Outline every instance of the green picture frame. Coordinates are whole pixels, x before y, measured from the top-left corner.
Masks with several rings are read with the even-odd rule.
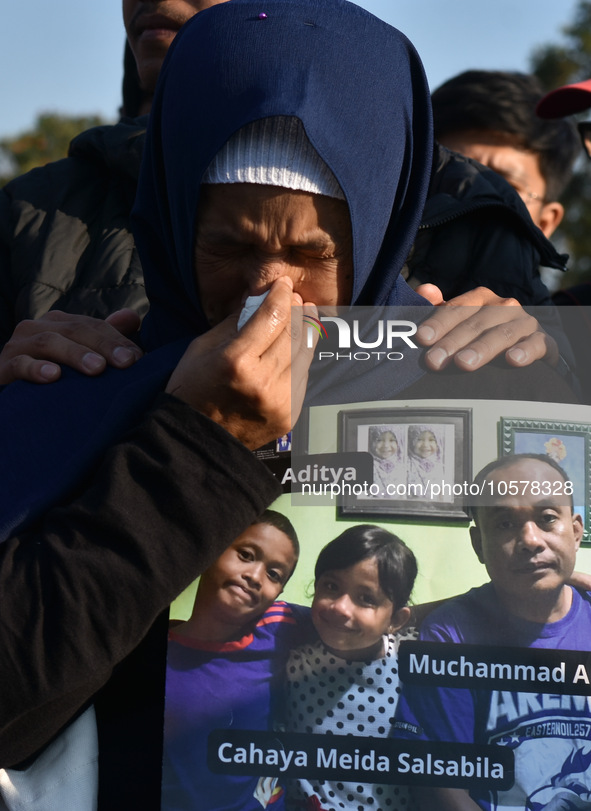
[[[562,467],[574,484],[573,498],[575,511],[582,515],[584,528],[582,544],[591,547],[591,518],[590,514],[591,496],[591,423],[582,423],[502,417],[499,426],[499,455],[507,455],[517,453],[539,453],[548,455]]]

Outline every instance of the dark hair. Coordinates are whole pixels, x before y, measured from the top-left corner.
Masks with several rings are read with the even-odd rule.
[[[562,192],[571,176],[573,163],[580,152],[580,144],[574,123],[567,119],[544,120],[537,117],[535,113],[536,105],[545,93],[536,76],[515,72],[470,70],[451,78],[432,93],[435,138],[439,140],[447,134],[476,130],[482,130],[503,133],[513,136],[522,149],[535,153],[539,159],[540,170],[546,182],[546,200],[556,200]]]
[[[253,522],[253,526],[260,524],[266,524],[274,527],[285,534],[289,539],[292,545],[297,560],[300,554],[300,547],[298,537],[294,528],[290,520],[284,515],[272,509],[266,509],[259,518]]]
[[[366,559],[376,558],[380,588],[397,609],[405,606],[409,599],[417,573],[417,562],[413,553],[400,538],[388,531],[374,525],[359,525],[351,527],[326,545],[320,552],[315,567],[315,582],[328,571],[336,571],[346,569]]]
[[[545,454],[525,453],[512,454],[495,459],[490,462],[478,472],[474,478],[474,484],[478,486],[479,491],[487,478],[493,471],[507,467],[523,460],[531,460],[543,462],[555,470],[565,482],[570,480],[566,471],[556,462],[549,456]],[[470,513],[475,523],[478,524],[478,509],[486,508],[486,504],[478,503],[471,503],[470,508]],[[575,505],[571,494],[569,498],[571,508]]]

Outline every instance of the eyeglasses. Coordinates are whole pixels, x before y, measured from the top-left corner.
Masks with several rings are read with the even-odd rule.
[[[536,201],[540,201],[541,204],[544,204],[544,196],[540,194],[528,191],[521,191],[517,190],[519,195],[525,204],[527,206]]]
[[[583,147],[588,157],[591,159],[591,121],[586,121],[582,122],[578,122],[577,126],[581,139]]]

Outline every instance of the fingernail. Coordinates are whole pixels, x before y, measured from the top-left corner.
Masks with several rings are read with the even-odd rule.
[[[130,348],[119,346],[114,349],[112,354],[112,358],[115,363],[122,365],[129,365],[136,359],[136,355]]]
[[[435,331],[431,326],[423,325],[418,328],[417,335],[420,339],[428,342],[433,340],[435,337]]]
[[[513,360],[518,363],[522,363],[526,358],[526,354],[523,349],[515,348],[511,348],[506,354]]]
[[[431,365],[438,369],[445,361],[448,357],[447,353],[444,349],[440,348],[435,348],[430,350],[426,353]]]
[[[457,359],[469,366],[475,365],[480,359],[480,355],[476,351],[469,349],[458,352]]]
[[[99,370],[103,368],[105,364],[104,358],[98,355],[89,352],[84,355],[82,359],[82,364],[85,369],[90,372],[94,372]]]
[[[42,365],[40,369],[40,375],[46,380],[52,380],[58,377],[60,369],[58,365],[47,363]]]

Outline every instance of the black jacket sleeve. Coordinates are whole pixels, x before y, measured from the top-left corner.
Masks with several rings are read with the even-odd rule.
[[[483,285],[503,297],[514,297],[523,305],[546,305],[550,303],[549,293],[540,276],[539,265],[565,270],[568,256],[559,254],[533,222],[527,208],[517,193],[504,178],[485,166],[436,144],[430,186],[415,244],[407,261],[409,278],[412,284],[430,282],[440,287],[446,300]]]
[[[11,259],[11,217],[10,200],[4,189],[0,189],[0,350],[10,337],[14,329],[14,294],[12,286]]]
[[[411,274],[421,283],[430,282],[441,288],[444,299],[448,300],[481,286],[488,288],[501,297],[514,297],[523,305],[546,305],[551,303],[550,296],[539,274],[540,257],[535,247],[524,235],[502,208],[490,207],[470,212],[437,226],[429,227],[419,231],[415,245],[415,250],[408,262]]]
[[[221,428],[170,395],[162,395],[143,423],[109,453],[73,502],[51,510],[31,529],[0,546],[0,580],[2,584],[2,608],[0,626],[0,768],[20,763],[44,746],[108,680],[114,667],[138,645],[161,612],[202,571],[280,494],[280,485],[243,445]]]

